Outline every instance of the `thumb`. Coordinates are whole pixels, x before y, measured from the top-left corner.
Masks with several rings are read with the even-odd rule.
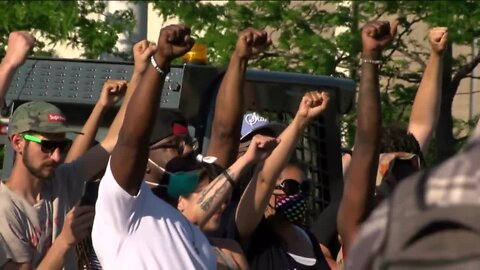
[[[390,25],[390,33],[393,38],[395,36],[397,32],[398,26],[400,23],[400,22],[398,19],[396,20],[392,23]]]
[[[448,38],[448,32],[445,32],[442,36],[440,40],[440,44],[441,43],[447,42]]]

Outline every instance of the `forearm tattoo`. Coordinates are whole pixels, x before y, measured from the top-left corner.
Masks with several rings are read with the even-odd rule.
[[[212,204],[214,200],[217,196],[222,197],[227,191],[229,186],[231,186],[231,185],[228,180],[224,174],[220,174],[213,182],[217,182],[216,184],[211,185],[211,187],[203,191],[200,197],[197,202],[197,204],[199,204],[201,209],[206,212],[210,210],[212,206]],[[236,177],[228,170],[227,169],[227,173],[233,178]],[[221,182],[220,183],[218,187],[217,187],[215,191],[212,191],[213,188],[216,187],[218,182]]]

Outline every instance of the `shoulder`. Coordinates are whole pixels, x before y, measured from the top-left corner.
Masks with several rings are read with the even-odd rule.
[[[4,183],[0,183],[0,213],[4,214],[12,212],[13,211],[11,210],[15,208],[15,200],[16,200]]]

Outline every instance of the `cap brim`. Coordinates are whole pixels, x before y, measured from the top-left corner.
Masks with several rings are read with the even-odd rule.
[[[240,138],[240,141],[242,141],[252,135],[262,130],[268,130],[272,131],[275,137],[278,137],[283,131],[286,127],[286,125],[282,123],[275,122],[271,122],[267,124],[256,128],[251,130],[251,131]]]

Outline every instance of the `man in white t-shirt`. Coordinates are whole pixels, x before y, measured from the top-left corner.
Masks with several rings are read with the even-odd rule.
[[[194,44],[189,28],[182,25],[170,25],[161,30],[158,40],[157,47],[152,56],[152,65],[147,70],[138,88],[130,100],[136,106],[128,106],[117,144],[114,149],[105,174],[101,182],[96,207],[96,214],[92,234],[92,239],[95,250],[104,269],[216,269],[216,259],[209,242],[201,231],[174,208],[154,195],[143,180],[148,157],[149,145],[149,137],[152,129],[151,124],[155,118],[165,77],[169,71],[171,61],[189,51]]]

